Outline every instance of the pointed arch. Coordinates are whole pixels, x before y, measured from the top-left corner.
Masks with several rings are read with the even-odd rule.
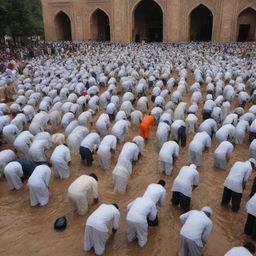
[[[153,0],[141,0],[135,4],[132,10],[132,41],[138,42],[142,41],[151,42],[155,41],[159,42],[163,42],[163,10],[160,4]]]
[[[110,19],[108,14],[103,10],[99,8],[98,8],[92,12],[90,16],[90,28],[91,32],[90,35],[90,39],[100,41],[110,41],[111,39]]]
[[[192,41],[211,41],[212,39],[213,25],[213,13],[206,5],[202,4],[198,4],[197,6],[190,10],[189,17],[189,39]]]
[[[61,10],[57,12],[54,18],[55,31],[56,35],[56,40],[59,41],[71,41],[72,39],[72,38],[71,20],[67,13]]]
[[[237,41],[255,41],[256,39],[256,10],[252,7],[247,7],[240,11],[240,12],[237,18]]]

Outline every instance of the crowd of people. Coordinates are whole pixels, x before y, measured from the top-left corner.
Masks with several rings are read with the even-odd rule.
[[[180,221],[182,225],[180,232],[179,256],[203,256],[203,248],[212,232],[214,223],[211,219],[213,212],[212,205],[202,205],[201,209],[192,209],[191,204],[192,193],[200,184],[199,179],[204,153],[212,147],[212,142],[216,139],[216,148],[213,155],[214,167],[226,170],[237,144],[248,144],[248,161],[236,160],[228,173],[223,185],[223,194],[220,204],[226,208],[231,201],[231,210],[238,214],[245,185],[256,166],[256,74],[255,43],[238,44],[234,43],[126,44],[91,42],[65,42],[32,45],[26,48],[20,59],[29,59],[19,72],[15,62],[3,69],[0,78],[0,87],[14,86],[15,93],[9,97],[11,101],[0,104],[0,129],[2,146],[7,146],[0,153],[0,175],[5,178],[11,190],[21,190],[27,178],[31,206],[44,206],[49,202],[51,174],[60,179],[69,179],[72,174],[70,166],[74,155],[80,155],[85,167],[94,166],[96,157],[102,170],[110,170],[113,156],[117,153],[117,147],[122,148],[112,171],[113,192],[118,193],[127,193],[134,165],[143,159],[148,141],[155,137],[157,142],[155,146],[159,152],[159,181],[149,184],[143,195],[138,195],[128,204],[126,218],[128,243],[137,240],[140,247],[144,246],[148,239],[148,226],[158,226],[158,213],[166,203],[166,182],[160,175],[176,175],[171,188],[172,195],[171,203],[181,209]],[[104,255],[106,242],[109,237],[108,223],[111,221],[113,234],[117,233],[121,216],[118,203],[108,204],[102,202],[98,207],[86,220],[83,249],[88,252],[93,248],[97,255]],[[88,197],[91,192],[95,203],[99,205],[101,181],[95,173],[80,175],[71,183],[66,193],[72,207],[79,215],[87,215],[89,207]],[[244,234],[256,240],[256,179],[246,206],[248,217],[245,221]],[[250,241],[243,245],[231,249],[224,256],[248,256],[255,254],[255,246]],[[174,174],[175,163],[188,143],[187,164]],[[13,49],[1,48],[2,60],[13,59],[22,49]],[[138,134],[128,141],[127,136],[130,129],[137,130]],[[155,125],[156,133],[151,132]]]

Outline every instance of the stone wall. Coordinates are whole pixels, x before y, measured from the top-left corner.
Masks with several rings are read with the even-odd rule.
[[[134,24],[134,12],[137,6],[143,0],[42,0],[42,5],[46,40],[53,41],[58,40],[60,35],[58,26],[55,19],[59,12],[63,12],[70,18],[71,28],[72,40],[95,39],[95,33],[92,31],[98,31],[93,26],[98,23],[93,21],[94,13],[99,9],[105,12],[109,19],[110,35],[110,40],[114,42],[131,42],[135,41],[134,34],[135,29]],[[190,15],[193,10],[200,5],[203,5],[209,9],[213,16],[212,37],[212,41],[236,41],[238,37],[240,23],[252,21],[250,35],[252,40],[256,40],[256,26],[255,22],[256,10],[256,0],[153,0],[158,4],[162,11],[163,15],[163,41],[168,42],[189,41],[191,32],[190,29]],[[253,11],[250,17],[238,17],[246,9],[250,7]]]

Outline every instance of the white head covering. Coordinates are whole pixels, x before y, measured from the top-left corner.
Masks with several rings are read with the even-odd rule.
[[[255,165],[256,165],[256,160],[254,158],[250,158],[249,161]]]
[[[208,206],[206,206],[204,207],[200,210],[206,213],[209,213],[211,216],[213,212],[212,209]]]

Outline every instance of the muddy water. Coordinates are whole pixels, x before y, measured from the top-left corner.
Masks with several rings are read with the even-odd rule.
[[[85,222],[88,216],[102,203],[115,203],[119,204],[121,214],[120,227],[117,233],[111,237],[107,245],[105,255],[118,256],[156,255],[163,256],[167,255],[172,256],[177,255],[178,249],[180,224],[179,220],[180,210],[170,204],[171,194],[170,190],[173,180],[181,167],[187,164],[187,157],[188,145],[193,137],[189,136],[186,148],[180,150],[180,156],[175,164],[172,178],[159,173],[158,158],[158,151],[154,136],[156,129],[156,125],[151,131],[150,139],[146,145],[142,157],[134,166],[126,194],[122,195],[113,192],[111,174],[122,145],[119,144],[117,154],[113,157],[111,169],[105,172],[100,168],[95,155],[95,161],[92,167],[86,167],[81,161],[79,156],[72,155],[71,176],[68,180],[60,180],[52,177],[50,184],[50,196],[49,205],[42,207],[29,207],[29,192],[26,183],[20,191],[9,191],[6,180],[0,178],[0,255],[13,255],[39,256],[56,255],[66,256],[94,255],[93,252],[84,253],[82,249]],[[230,168],[236,160],[248,160],[248,143],[236,147],[226,171],[213,168],[213,153],[216,147],[214,139],[212,147],[204,156],[202,165],[199,169],[200,177],[200,185],[192,194],[192,209],[199,209],[206,205],[211,206],[214,212],[213,219],[213,230],[209,240],[204,250],[206,256],[216,256],[223,255],[230,248],[249,240],[243,233],[243,229],[246,218],[245,206],[253,178],[251,177],[244,192],[240,211],[236,214],[220,206],[224,180]],[[128,243],[126,236],[126,224],[125,220],[127,204],[136,197],[142,195],[148,184],[156,182],[161,178],[166,180],[166,188],[168,193],[166,206],[162,207],[158,213],[159,219],[159,227],[149,227],[148,242],[144,248],[140,248],[136,242]],[[95,172],[99,179],[99,201],[95,206],[91,197],[89,211],[86,216],[80,216],[72,211],[66,195],[68,187],[79,175],[91,173]],[[64,215],[68,218],[68,228],[63,232],[54,232],[53,225],[55,219]],[[139,130],[131,127],[127,139],[128,140],[139,134]],[[190,95],[186,95],[185,100],[190,104]]]

